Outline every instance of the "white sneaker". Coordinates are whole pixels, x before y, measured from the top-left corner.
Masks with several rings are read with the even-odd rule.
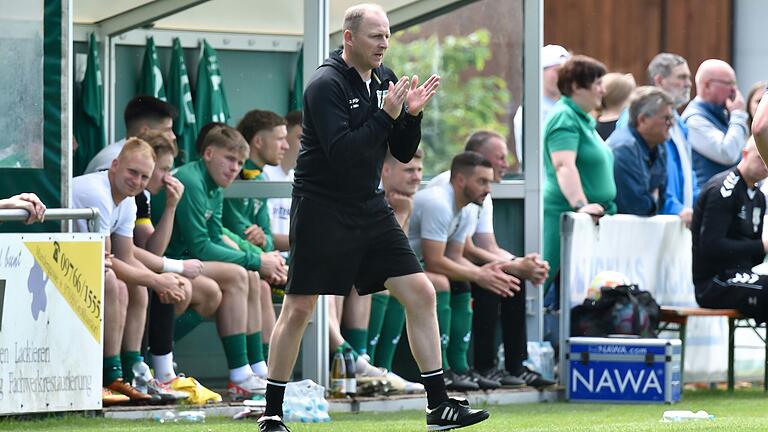
[[[245,381],[238,383],[229,382],[227,388],[231,398],[236,400],[249,399],[254,395],[261,394],[261,395],[265,394],[267,384],[266,380],[260,378],[254,374],[251,374]]]
[[[386,369],[376,367],[370,364],[366,357],[367,356],[359,356],[355,364],[356,377],[386,377],[388,372]]]
[[[386,377],[389,381],[393,389],[403,393],[423,393],[425,390],[424,386],[420,383],[412,382],[406,380],[393,372],[389,371],[386,375]]]

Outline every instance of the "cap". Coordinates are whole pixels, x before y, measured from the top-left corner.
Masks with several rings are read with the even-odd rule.
[[[542,48],[541,54],[541,58],[542,68],[561,65],[571,57],[570,53],[566,49],[559,45],[550,45],[546,45],[546,46]]]

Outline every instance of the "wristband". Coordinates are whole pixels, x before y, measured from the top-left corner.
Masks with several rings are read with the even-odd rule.
[[[165,274],[165,272],[171,272],[179,274],[183,273],[184,269],[183,260],[179,260],[163,257],[163,266],[162,270]]]

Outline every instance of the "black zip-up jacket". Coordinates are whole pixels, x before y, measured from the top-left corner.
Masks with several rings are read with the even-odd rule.
[[[766,200],[762,192],[756,188],[754,198],[749,197],[747,185],[738,170],[735,168],[712,177],[702,189],[695,206],[691,227],[693,247],[693,279],[699,296],[714,277],[725,271],[741,270],[749,272],[753,266],[763,261],[765,254],[762,241],[763,219],[766,209]]]
[[[341,56],[341,50],[337,50],[315,71],[304,92],[303,130],[294,181],[294,195],[306,197],[360,215],[371,214],[388,208],[379,186],[382,166],[388,147],[395,158],[404,163],[410,161],[419,145],[421,116],[413,116],[403,111],[395,121],[381,109],[390,82],[397,83],[397,76],[389,69],[382,65],[371,72],[370,95],[357,70],[346,64]]]

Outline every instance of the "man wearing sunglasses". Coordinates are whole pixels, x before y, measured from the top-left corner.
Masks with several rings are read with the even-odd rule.
[[[616,202],[619,213],[646,216],[656,215],[664,205],[667,181],[666,160],[666,148],[662,144],[669,138],[670,130],[674,120],[673,110],[674,102],[672,97],[661,88],[650,86],[643,86],[635,90],[630,98],[629,121],[626,126],[616,129],[606,142],[614,153],[614,174],[617,190]]]

